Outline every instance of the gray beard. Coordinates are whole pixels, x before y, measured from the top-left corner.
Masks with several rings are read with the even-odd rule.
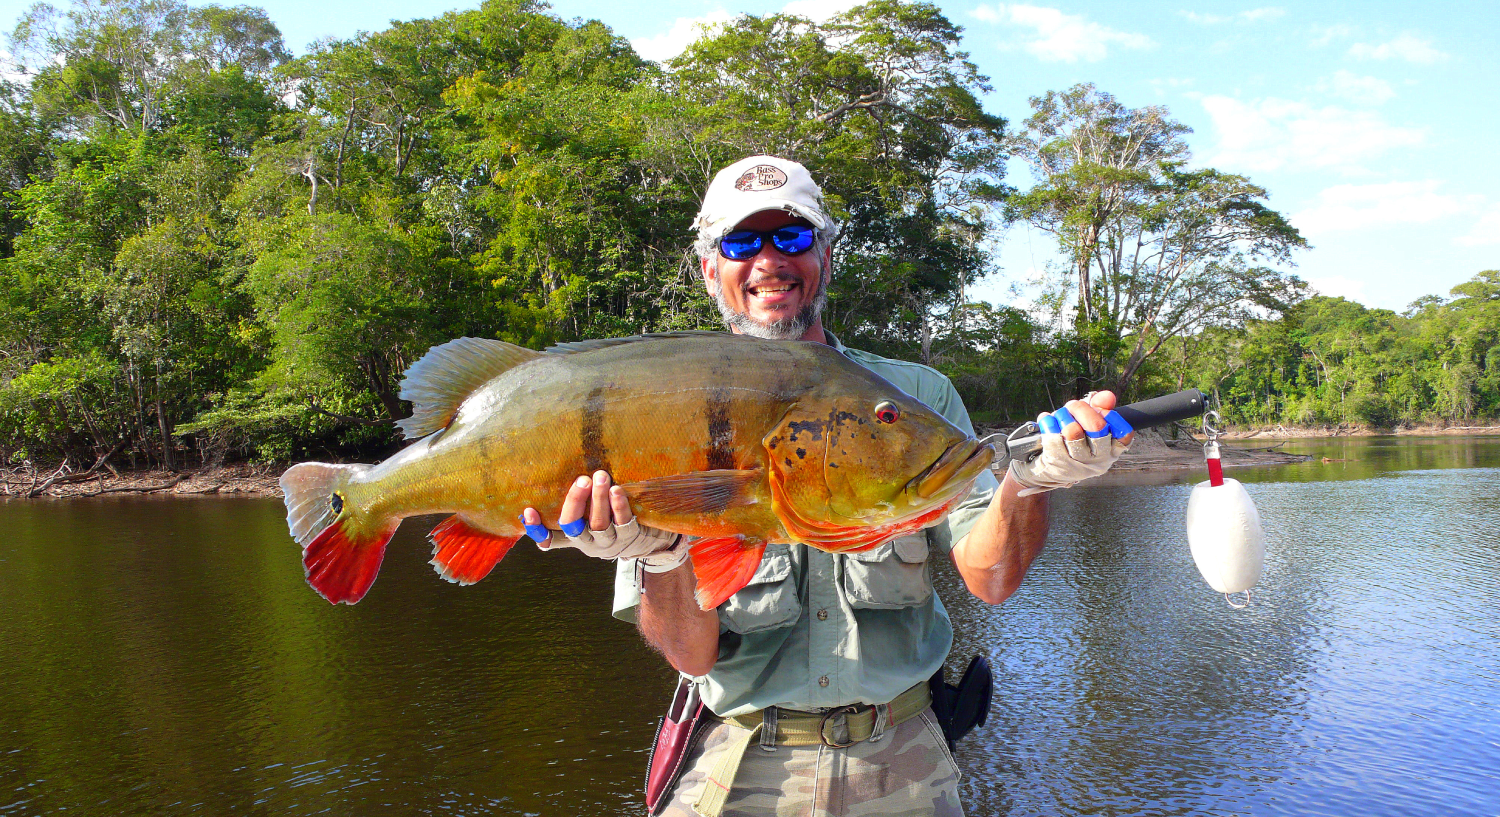
[[[801,308],[795,315],[769,322],[756,321],[747,314],[735,311],[725,300],[721,286],[716,277],[710,281],[708,288],[726,326],[733,331],[752,337],[771,340],[799,340],[820,317],[827,301],[827,278],[826,273],[815,297]]]

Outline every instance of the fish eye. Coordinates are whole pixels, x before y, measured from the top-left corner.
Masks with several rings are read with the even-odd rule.
[[[890,424],[896,422],[900,416],[900,411],[894,404],[889,401],[883,401],[875,406],[875,417],[882,423]]]

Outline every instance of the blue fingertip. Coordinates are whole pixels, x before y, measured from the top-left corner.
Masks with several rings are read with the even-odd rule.
[[[1061,426],[1066,426],[1067,424],[1076,422],[1076,419],[1072,416],[1070,411],[1065,407],[1060,407],[1053,413],[1059,422]]]
[[[1096,431],[1091,431],[1085,430],[1086,436],[1090,438],[1100,438],[1112,435],[1111,434],[1111,430],[1107,426]]]
[[[538,543],[546,541],[550,536],[548,529],[543,525],[539,525],[525,524],[525,529],[526,533],[533,541]]]
[[[1061,425],[1056,417],[1050,414],[1040,416],[1039,424],[1043,433],[1054,434],[1060,433],[1061,429]]]
[[[560,527],[563,533],[571,537],[576,537],[584,531],[587,523],[581,518],[571,522],[565,523],[561,523]]]
[[[1107,413],[1105,417],[1106,425],[1112,436],[1117,439],[1122,438],[1134,431],[1133,427],[1117,412],[1112,410]]]

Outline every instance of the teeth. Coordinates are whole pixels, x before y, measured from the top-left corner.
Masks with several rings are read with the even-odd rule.
[[[789,291],[793,287],[789,286],[773,287],[758,287],[752,291],[756,294],[776,293]]]

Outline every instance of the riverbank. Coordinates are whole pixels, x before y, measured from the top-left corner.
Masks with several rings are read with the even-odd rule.
[[[1271,427],[1248,429],[1233,429],[1222,432],[1221,436],[1227,439],[1289,439],[1390,436],[1465,436],[1500,435],[1500,425],[1450,426],[1426,425],[1396,428],[1381,428],[1358,425],[1324,426],[1320,427],[1286,427],[1279,424]]]

